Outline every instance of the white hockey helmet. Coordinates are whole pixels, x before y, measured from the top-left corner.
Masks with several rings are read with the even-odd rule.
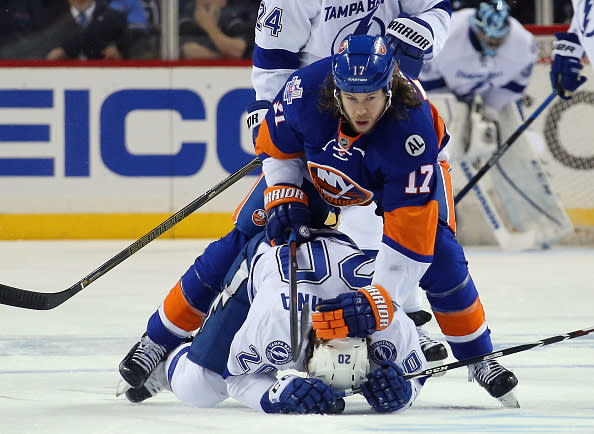
[[[365,380],[369,370],[369,364],[367,343],[367,339],[363,338],[342,338],[325,341],[317,339],[314,345],[312,356],[308,362],[307,368],[309,377],[320,379],[322,381],[333,388],[337,392],[349,389],[358,389],[360,384]]]

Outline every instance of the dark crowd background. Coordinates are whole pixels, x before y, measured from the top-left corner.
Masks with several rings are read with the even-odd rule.
[[[257,15],[259,0],[179,0],[179,24],[180,54],[181,58],[237,58],[250,59],[253,47],[253,29]],[[0,0],[0,60],[39,59],[48,59],[48,53],[62,42],[64,29],[67,23],[73,20],[70,10],[72,4],[91,0]],[[160,24],[161,4],[164,0],[96,0],[127,16],[128,24],[124,59],[157,59],[161,58],[160,47]],[[523,24],[535,24],[535,2],[540,0],[507,0],[512,9],[512,15]],[[207,27],[217,26],[225,35],[238,41],[243,41],[238,52],[232,53],[216,51],[221,45],[211,37],[212,33]],[[554,0],[554,24],[568,24],[572,15],[571,0]],[[452,0],[453,8],[475,7],[479,0]],[[216,3],[217,7],[210,7],[211,3]],[[188,46],[196,48],[188,51]]]

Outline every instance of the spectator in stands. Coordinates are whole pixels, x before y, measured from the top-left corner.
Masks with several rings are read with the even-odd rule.
[[[258,0],[231,1],[225,0],[195,0],[192,26],[180,26],[180,32],[182,36],[182,56],[187,59],[251,59],[254,45],[254,26],[258,10]]]
[[[122,13],[110,8],[103,1],[85,0],[68,0],[70,5],[70,16],[66,22],[63,33],[62,43],[48,53],[47,59],[51,60],[70,59],[108,59],[113,60],[117,59],[128,58],[129,52],[130,37],[127,27],[126,16]]]
[[[127,19],[128,27],[130,30],[137,31],[146,32],[148,28],[147,18],[144,6],[142,0],[111,0],[109,3],[109,7],[125,14]]]
[[[147,14],[145,10],[144,3],[140,0],[111,0],[109,3],[109,7],[123,13],[127,19],[127,25],[130,42],[130,57],[133,58],[143,57],[145,43],[148,35],[148,27]]]

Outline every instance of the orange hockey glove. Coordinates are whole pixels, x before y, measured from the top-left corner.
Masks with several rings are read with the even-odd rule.
[[[322,301],[316,308],[318,312],[312,313],[313,327],[318,338],[329,340],[334,338],[355,337],[365,338],[376,331],[384,329],[389,326],[393,318],[394,308],[390,297],[384,289],[378,286],[370,285],[353,292],[344,293],[332,299]]]

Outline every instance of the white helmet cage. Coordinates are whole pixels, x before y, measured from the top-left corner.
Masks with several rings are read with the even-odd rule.
[[[350,389],[358,389],[361,383],[365,380],[370,368],[369,364],[367,339],[363,338],[342,338],[325,341],[317,338],[314,345],[312,357],[307,364],[308,376],[322,381],[338,392]]]

